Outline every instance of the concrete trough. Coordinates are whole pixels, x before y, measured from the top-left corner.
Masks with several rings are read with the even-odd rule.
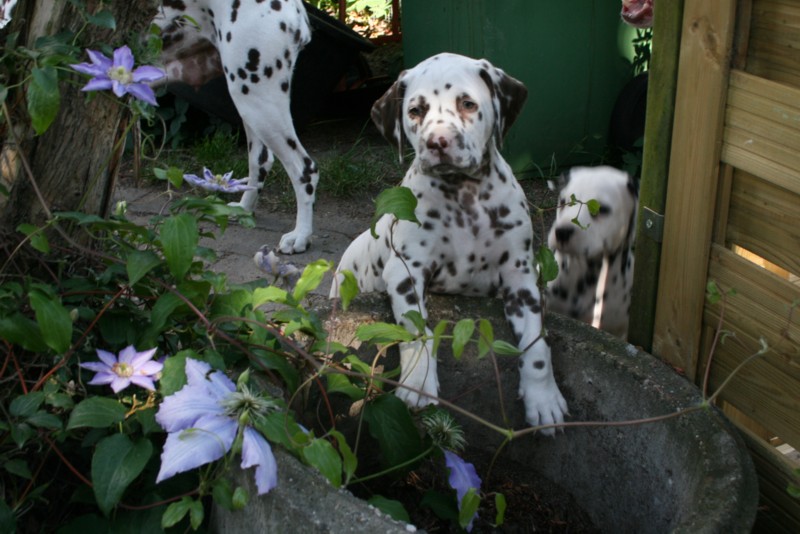
[[[747,450],[734,428],[717,409],[708,408],[660,422],[623,426],[570,427],[553,438],[527,435],[508,444],[498,459],[524,467],[517,477],[524,482],[527,470],[548,479],[573,495],[600,532],[726,532],[750,532],[755,517],[758,491],[756,475]],[[699,405],[703,399],[698,389],[656,358],[604,333],[575,321],[551,313],[546,320],[557,381],[570,407],[570,422],[618,422],[671,414]],[[445,399],[456,399],[459,406],[495,423],[502,422],[498,390],[502,391],[507,415],[514,429],[525,428],[523,406],[516,399],[518,380],[515,358],[499,358],[501,382],[499,390],[489,358],[479,359],[472,345],[457,362],[444,342],[439,353],[441,396]],[[493,323],[496,339],[512,340],[499,300],[432,296],[428,302],[431,321],[486,317]],[[346,313],[337,312],[326,320],[332,337],[340,342],[351,342],[356,327],[368,321],[392,321],[386,296],[361,295]],[[493,454],[504,437],[466,418],[460,418],[471,449]],[[249,507],[280,509],[271,499],[296,500],[304,488],[291,489],[286,476],[281,476],[281,491],[253,501]],[[366,504],[356,501],[346,506],[339,504],[319,514],[344,514],[345,518],[360,517],[355,510],[369,510],[367,515],[376,516]],[[226,523],[225,532],[265,531],[267,523],[254,523],[251,516],[238,528]],[[272,522],[302,528],[301,517],[290,514]],[[380,531],[404,531],[405,527],[383,518]],[[351,521],[352,531],[373,531],[373,526]],[[315,526],[311,532],[334,532],[338,529],[320,530]],[[318,507],[316,498],[307,506]]]

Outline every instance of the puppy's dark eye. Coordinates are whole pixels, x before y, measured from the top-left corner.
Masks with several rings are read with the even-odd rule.
[[[468,113],[472,113],[476,112],[478,108],[478,104],[470,99],[465,97],[461,97],[458,102],[458,107],[460,111],[463,111]]]
[[[592,215],[594,216],[592,217],[606,216],[611,214],[611,207],[606,205],[601,204],[598,208],[596,213]]]
[[[417,106],[413,106],[408,109],[408,115],[413,118],[417,118],[422,116],[422,111],[421,107]]]

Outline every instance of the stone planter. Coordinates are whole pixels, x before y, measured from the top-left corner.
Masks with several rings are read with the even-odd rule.
[[[526,479],[526,470],[545,477],[572,494],[599,530],[611,532],[749,532],[755,517],[758,491],[755,472],[745,447],[730,423],[715,409],[707,409],[661,422],[641,425],[570,428],[553,439],[528,435],[509,444],[500,455],[500,462],[512,462],[521,482]],[[570,421],[614,422],[667,414],[700,404],[702,399],[698,389],[654,357],[584,324],[551,314],[547,320],[557,381],[570,407]],[[501,422],[498,389],[489,359],[478,360],[468,349],[458,363],[443,344],[438,358],[442,398],[458,398],[458,405],[494,422]],[[429,301],[430,316],[435,320],[485,317],[494,324],[496,338],[510,340],[499,300],[444,297],[432,297]],[[339,341],[352,341],[354,328],[363,322],[392,319],[386,298],[379,296],[361,296],[346,314],[339,312],[327,322],[332,336]],[[517,375],[515,358],[500,358],[501,383],[507,415],[515,428],[525,428],[522,405],[516,401]],[[461,418],[471,448],[493,454],[503,437],[468,419]],[[253,502],[248,508],[279,508],[270,499],[296,499],[293,489],[285,489],[293,475],[281,474],[282,493],[265,497],[263,505]],[[326,518],[343,509],[354,532],[373,529],[356,522],[351,508],[334,507],[320,514]],[[241,531],[265,531],[266,523],[254,524],[247,518]],[[320,530],[314,527],[313,532],[337,532],[341,529]],[[228,524],[224,532],[240,531]],[[376,516],[365,503],[366,514]],[[307,504],[317,509],[317,500]],[[292,521],[292,528],[304,526]]]

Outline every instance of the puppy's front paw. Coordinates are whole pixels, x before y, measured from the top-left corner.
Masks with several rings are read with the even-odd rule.
[[[431,357],[432,343],[424,344],[420,340],[408,343],[401,343],[400,348],[401,370],[400,385],[394,393],[410,407],[415,408],[421,408],[431,404],[437,404],[438,389],[437,364],[435,358]]]
[[[240,207],[249,212],[253,212],[256,207],[258,199],[258,190],[250,190],[244,192],[239,202],[231,202],[227,204],[230,206],[236,206]]]
[[[537,344],[520,358],[520,378],[519,395],[524,403],[527,422],[532,426],[547,425],[557,425],[564,422],[564,417],[568,412],[567,404],[560,391],[555,381],[552,370],[550,350],[546,343],[542,342]],[[551,427],[540,430],[541,433],[550,436],[555,435],[555,427]]]
[[[284,254],[292,254],[301,253],[307,250],[311,241],[311,237],[310,233],[302,232],[295,230],[282,236],[278,249]]]

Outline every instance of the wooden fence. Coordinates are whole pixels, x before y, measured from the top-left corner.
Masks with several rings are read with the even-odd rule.
[[[661,243],[651,329],[652,352],[685,371],[688,377],[702,387],[706,379],[705,371],[711,354],[708,388],[713,392],[731,375],[740,363],[766,346],[768,351],[738,372],[721,394],[723,409],[743,430],[758,470],[762,505],[755,529],[759,531],[800,533],[800,502],[786,492],[800,463],[800,369],[800,109],[800,0],[684,0],[676,56],[676,78],[660,80],[652,74],[650,98],[674,103],[671,139],[660,144],[668,172],[665,207],[641,206],[657,218],[663,213],[663,234]],[[654,148],[646,143],[644,178],[659,170],[659,156],[647,153]],[[635,297],[656,273],[640,269],[638,250]],[[717,283],[724,297],[714,304],[706,296],[708,282]],[[654,54],[658,54],[660,2],[656,4]],[[646,137],[659,135],[650,119],[650,102]],[[674,85],[674,101],[667,92]],[[733,335],[717,336],[720,329]]]

